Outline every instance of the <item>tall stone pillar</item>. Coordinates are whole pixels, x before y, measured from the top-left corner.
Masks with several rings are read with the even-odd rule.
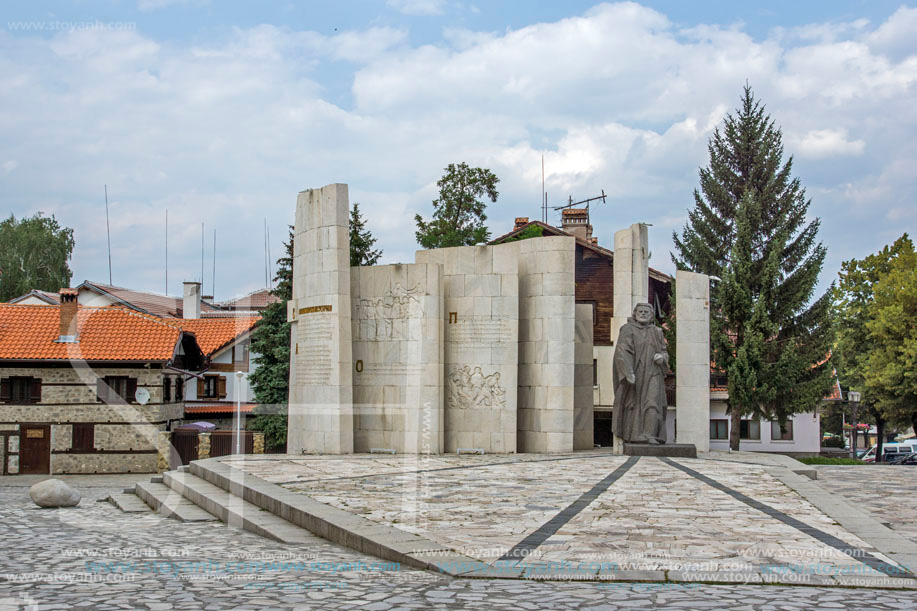
[[[306,453],[353,453],[353,416],[351,300],[349,245],[349,205],[347,185],[338,183],[302,192],[298,195],[294,235],[293,297],[288,304],[288,319],[292,324],[288,435],[288,451],[293,454]]]
[[[648,301],[649,275],[648,224],[636,223],[625,229],[616,232],[614,238],[614,316],[612,322],[612,343],[616,342],[619,329],[626,323],[636,304]]]
[[[613,304],[614,308],[611,329],[612,346],[616,344],[619,331],[631,315],[635,304],[648,301],[649,275],[648,225],[644,223],[636,223],[625,229],[617,231],[614,236],[614,295]],[[614,452],[618,454],[623,453],[623,440],[614,435]]]
[[[589,304],[576,304],[575,361],[574,418],[574,450],[591,450],[594,446],[594,390],[593,367],[593,307]]]
[[[676,274],[676,442],[680,444],[694,444],[698,452],[709,452],[710,389],[710,335],[709,276],[702,274],[678,270]]]

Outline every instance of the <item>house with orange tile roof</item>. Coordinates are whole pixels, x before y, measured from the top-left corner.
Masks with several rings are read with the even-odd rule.
[[[203,317],[204,313],[199,302],[200,286],[196,283],[185,283],[183,318],[173,320],[182,329],[195,335],[209,361],[208,367],[194,383],[186,386],[184,395],[186,419],[190,421],[206,421],[225,428],[231,427],[237,400],[244,419],[251,415],[255,406],[248,376],[257,364],[257,355],[250,354],[251,334],[261,318],[258,314],[248,311],[228,312],[224,315]]]
[[[252,360],[247,348],[251,331],[261,317],[253,316],[207,319],[163,318],[120,304],[92,307],[79,305],[77,289],[61,289],[59,305],[0,304],[0,474],[33,473],[119,473],[156,472],[162,454],[168,455],[168,444],[162,443],[163,433],[186,421],[185,406],[212,391],[222,403],[235,398],[225,380],[233,371],[247,371]]]

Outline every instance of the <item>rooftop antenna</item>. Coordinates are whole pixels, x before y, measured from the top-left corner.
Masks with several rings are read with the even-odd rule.
[[[106,215],[106,225],[107,233],[108,251],[109,281],[109,285],[112,285],[112,272],[111,253],[110,232],[109,213],[109,209],[107,193],[107,183],[104,186],[105,195]]]
[[[211,293],[215,301],[215,281],[216,259],[216,229],[214,229],[213,236],[213,267],[212,278]]]
[[[168,211],[166,208],[165,213],[165,275],[165,294],[168,295]]]
[[[566,205],[553,207],[553,210],[560,211],[571,208],[585,203],[585,207],[587,215],[587,223],[591,223],[590,208],[590,202],[601,200],[602,203],[606,203],[606,195],[602,189],[601,194],[602,195],[575,202],[572,199],[572,195],[568,197],[568,202]]]
[[[545,178],[544,159],[544,155],[541,156],[542,174],[542,210],[542,222],[546,222],[546,203],[547,201],[545,189]]]
[[[202,222],[201,257],[201,295],[204,295],[204,255],[205,229],[204,222]]]
[[[267,230],[267,242],[268,264],[268,288],[272,288],[273,277],[272,270],[272,260],[270,246],[270,242],[269,223],[266,228]]]

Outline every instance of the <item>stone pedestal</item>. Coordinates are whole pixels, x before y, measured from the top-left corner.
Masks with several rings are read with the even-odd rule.
[[[709,276],[686,271],[676,271],[676,404],[677,442],[694,444],[701,453],[709,451],[710,392],[710,335]]]
[[[661,445],[639,444],[625,443],[623,445],[623,454],[630,456],[664,457],[679,458],[696,458],[697,452],[696,447],[692,444],[665,444]]]

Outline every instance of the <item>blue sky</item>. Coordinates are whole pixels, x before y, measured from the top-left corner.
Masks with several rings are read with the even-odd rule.
[[[652,265],[670,272],[671,232],[682,227],[712,130],[737,103],[746,78],[784,132],[785,149],[812,201],[811,215],[822,219],[821,237],[829,249],[822,287],[835,277],[841,261],[871,253],[917,225],[914,135],[917,124],[917,9],[897,2],[769,2],[766,7],[737,2],[454,2],[446,0],[402,0],[325,3],[123,0],[115,2],[6,3],[0,7],[0,214],[21,216],[43,211],[75,229],[74,280],[107,280],[103,185],[108,184],[112,216],[113,277],[115,284],[164,291],[165,208],[169,210],[169,292],[180,293],[180,281],[200,278],[200,223],[206,225],[205,292],[211,292],[211,233],[217,229],[217,298],[241,293],[264,285],[263,223],[267,219],[275,259],[291,219],[298,190],[346,181],[384,249],[383,262],[413,260],[413,213],[429,214],[443,166],[461,161],[490,168],[501,178],[499,201],[488,210],[493,234],[506,232],[515,216],[537,217],[543,154],[551,204],[608,193],[608,204],[593,211],[599,242],[610,246],[614,230],[639,221],[651,223]]]

